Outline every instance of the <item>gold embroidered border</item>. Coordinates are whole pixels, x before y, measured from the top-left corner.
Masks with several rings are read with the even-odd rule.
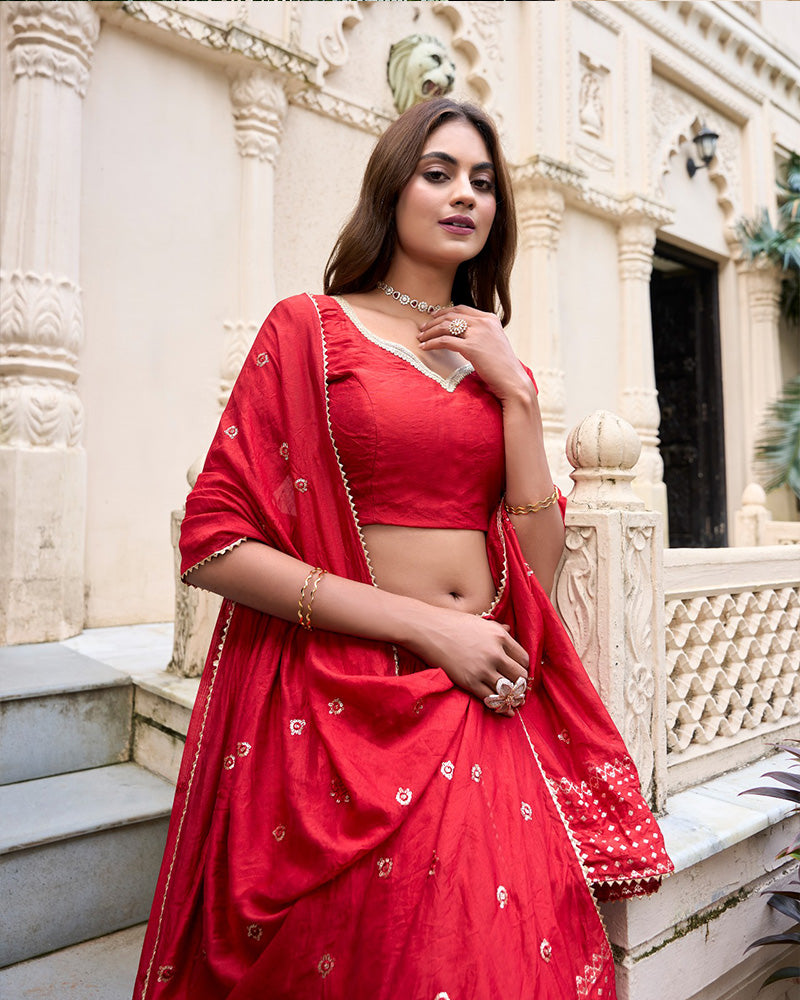
[[[212,664],[212,671],[196,748],[187,784],[183,807],[178,826],[173,853],[163,891],[153,948],[140,995],[140,1000],[146,1000],[150,977],[159,943],[167,896],[177,856],[184,821],[188,808],[189,801],[204,736],[206,723],[218,669],[222,656],[228,632],[236,604],[231,602],[226,622],[221,635],[216,657]]]
[[[516,712],[516,716],[519,720],[529,746],[542,778],[544,784],[550,795],[575,854],[594,908],[605,937],[607,953],[606,958],[611,957],[612,953],[608,938],[608,933],[596,899],[592,890],[592,884],[585,866],[581,851],[555,793],[549,782],[520,712]]]

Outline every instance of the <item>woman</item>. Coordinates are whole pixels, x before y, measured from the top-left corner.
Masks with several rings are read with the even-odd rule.
[[[613,998],[614,964],[594,901],[651,892],[671,869],[656,823],[639,795],[636,771],[547,599],[563,544],[563,524],[545,453],[534,383],[505,338],[516,227],[508,173],[492,122],[476,108],[441,99],[410,108],[379,140],[366,171],[359,202],[328,263],[325,296],[299,296],[277,304],[253,345],[187,507],[181,541],[184,579],[225,597],[189,731],[165,856],[137,981],[135,997],[455,1000]]]

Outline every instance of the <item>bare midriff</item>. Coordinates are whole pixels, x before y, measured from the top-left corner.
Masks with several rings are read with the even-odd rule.
[[[451,608],[474,614],[481,614],[489,609],[496,597],[496,588],[490,571],[486,549],[486,535],[480,530],[426,528],[391,525],[368,525],[362,528],[376,583],[383,590],[423,601],[434,606]]]

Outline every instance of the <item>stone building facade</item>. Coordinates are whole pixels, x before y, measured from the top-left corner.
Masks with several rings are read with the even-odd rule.
[[[59,641],[89,628],[171,620],[176,604],[169,512],[179,509],[255,331],[277,299],[319,289],[327,255],[354,201],[371,146],[397,112],[388,66],[392,46],[415,35],[407,77],[413,87],[453,63],[453,95],[483,104],[497,119],[514,176],[521,234],[510,337],[538,379],[550,463],[564,492],[575,482],[567,557],[556,597],[571,633],[634,751],[657,807],[682,794],[672,841],[684,850],[682,888],[614,910],[608,925],[620,956],[620,996],[646,1000],[667,963],[685,955],[700,969],[697,913],[711,913],[724,850],[737,851],[743,879],[727,887],[723,912],[741,929],[752,919],[736,909],[746,881],[750,898],[775,870],[759,860],[784,815],[734,839],[715,839],[692,811],[696,789],[755,759],[765,733],[800,733],[797,630],[800,559],[763,543],[798,539],[796,501],[787,491],[764,496],[754,484],[753,449],[765,407],[800,369],[800,335],[779,314],[780,275],[743,257],[735,222],[765,206],[776,216],[776,177],[791,151],[800,149],[800,4],[725,0],[546,0],[542,2],[293,2],[257,0],[25,0],[0,7],[0,644]],[[720,945],[721,967],[694,971],[674,1000],[751,1000],[760,968]],[[714,159],[690,177],[695,135],[704,124],[719,135]],[[709,666],[703,652],[722,620],[730,622],[723,659]],[[731,723],[727,705],[751,685],[764,692]],[[175,761],[163,746],[142,762],[169,775]],[[753,634],[761,638],[762,660],[740,652]],[[618,414],[626,423],[584,419],[598,409]],[[690,824],[708,835],[680,840]],[[591,599],[575,602],[576,579]]]

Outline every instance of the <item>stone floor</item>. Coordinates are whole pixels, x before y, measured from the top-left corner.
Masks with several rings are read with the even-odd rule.
[[[0,970],[0,999],[5,1000],[131,1000],[133,986],[145,929],[142,924]]]

